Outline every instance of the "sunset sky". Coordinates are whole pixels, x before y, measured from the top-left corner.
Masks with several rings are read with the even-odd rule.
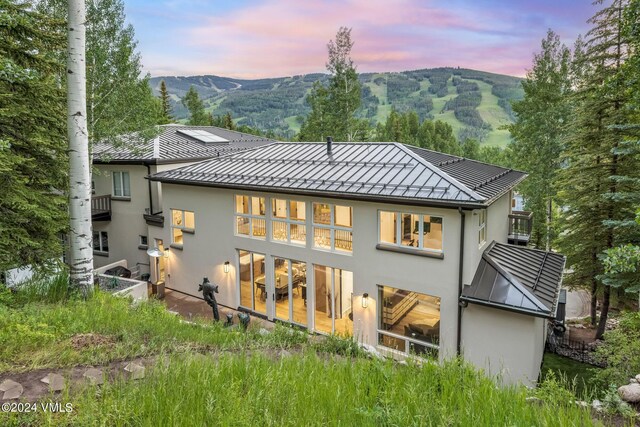
[[[597,9],[587,0],[542,0],[530,1],[508,0],[325,0],[321,1],[289,0],[125,0],[127,20],[134,25],[145,70],[153,76],[211,74],[241,78],[277,77],[325,71],[326,45],[340,26],[351,27],[354,44],[352,55],[359,72],[396,71],[444,66],[458,66],[524,77],[548,27],[559,33],[565,43],[572,44],[578,34],[584,34],[588,28],[586,21]]]

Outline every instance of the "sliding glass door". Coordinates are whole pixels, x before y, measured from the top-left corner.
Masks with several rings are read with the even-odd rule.
[[[306,291],[307,287],[306,268],[306,263],[276,257],[274,260],[274,294],[275,318],[279,320],[290,322],[305,326],[307,325],[307,314]]]

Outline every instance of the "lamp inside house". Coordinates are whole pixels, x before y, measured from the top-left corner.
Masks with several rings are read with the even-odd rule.
[[[366,308],[368,307],[368,303],[369,295],[368,293],[364,293],[362,297],[362,308]]]
[[[223,264],[224,272],[225,273],[229,273],[230,266],[230,262],[229,261],[225,261],[224,266]]]

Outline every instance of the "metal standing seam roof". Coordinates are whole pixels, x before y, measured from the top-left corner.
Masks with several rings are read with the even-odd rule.
[[[407,146],[410,150],[455,178],[471,189],[490,200],[496,199],[522,181],[527,175],[525,172],[514,170],[461,157],[442,153],[414,146]]]
[[[461,300],[474,303],[505,309],[539,317],[554,317],[566,258],[559,254],[518,246],[498,243],[494,241],[484,252],[471,284],[463,289]]]
[[[332,143],[332,153],[328,155],[326,143],[291,143],[280,142],[231,154],[185,167],[152,175],[149,179],[166,182],[272,191],[318,194],[380,200],[387,199],[406,202],[433,201],[461,204],[484,205],[488,199],[413,151],[403,144],[391,142],[383,143]],[[514,173],[507,169],[499,168],[500,173]]]
[[[172,124],[161,126],[162,130],[158,137],[147,141],[143,144],[126,144],[116,147],[107,143],[95,143],[93,149],[94,163],[125,162],[164,163],[206,159],[275,142],[271,139],[211,126],[189,126]],[[205,131],[222,140],[222,142],[203,142],[180,132],[183,130]]]

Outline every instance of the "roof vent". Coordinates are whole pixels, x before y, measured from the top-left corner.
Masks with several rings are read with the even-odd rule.
[[[327,155],[331,155],[332,153],[332,145],[333,141],[331,136],[328,136],[327,139]]]

